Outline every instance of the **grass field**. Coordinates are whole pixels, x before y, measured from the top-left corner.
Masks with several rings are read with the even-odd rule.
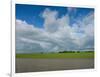
[[[70,53],[39,53],[35,54],[37,53],[31,54],[16,54],[16,58],[32,58],[37,59],[48,58],[46,59],[53,58],[94,58],[94,52],[84,52],[76,53],[72,53],[68,52]]]
[[[68,52],[66,53],[42,53],[26,54],[16,54],[16,73],[28,72],[32,72],[45,71],[51,71],[60,70],[64,70],[79,69],[87,69],[94,68],[94,52]]]

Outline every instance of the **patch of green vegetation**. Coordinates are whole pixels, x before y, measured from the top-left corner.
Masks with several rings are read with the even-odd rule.
[[[94,58],[94,52],[81,52],[77,51],[79,52],[75,52],[71,53],[73,52],[61,53],[41,53],[27,54],[16,54],[16,58],[32,58],[36,59],[47,58],[47,59],[52,58]]]

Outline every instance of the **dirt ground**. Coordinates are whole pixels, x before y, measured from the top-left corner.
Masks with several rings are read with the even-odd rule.
[[[61,70],[65,70],[80,69],[87,69],[94,68],[94,59],[90,58],[86,59],[36,59],[22,58],[17,58],[16,61],[15,65],[16,63],[16,73],[32,72],[47,71],[52,71]]]

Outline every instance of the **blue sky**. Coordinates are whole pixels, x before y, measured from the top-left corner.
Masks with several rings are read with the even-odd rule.
[[[81,19],[86,15],[91,12],[94,12],[94,9],[92,8],[82,8],[68,7],[64,7],[52,6],[48,6],[34,5],[28,5],[24,4],[26,5],[22,4],[24,5],[18,4],[16,4],[16,19],[19,19],[24,20],[29,24],[33,24],[38,27],[41,28],[43,27],[43,24],[44,20],[41,16],[42,12],[46,9],[44,8],[49,8],[50,10],[55,11],[55,10],[58,11],[59,15],[58,17],[60,17],[66,14],[66,13],[69,14],[70,18],[71,22],[70,20],[70,24],[74,24],[73,23],[77,21],[75,20],[80,20]],[[73,10],[71,11],[68,10],[68,8],[73,8]]]
[[[16,41],[16,47],[17,53],[25,53],[42,52],[55,52],[67,50],[83,50],[81,51],[88,50],[94,50],[94,9],[92,8],[85,8],[69,7],[51,6],[35,5],[17,4],[16,5]]]

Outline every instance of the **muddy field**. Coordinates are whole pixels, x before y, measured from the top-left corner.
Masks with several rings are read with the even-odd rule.
[[[16,73],[28,72],[32,72],[47,71],[61,70],[65,70],[78,69],[87,69],[94,68],[94,59],[89,58],[91,59],[34,59],[24,58],[26,59],[21,58],[17,58],[16,61]]]

